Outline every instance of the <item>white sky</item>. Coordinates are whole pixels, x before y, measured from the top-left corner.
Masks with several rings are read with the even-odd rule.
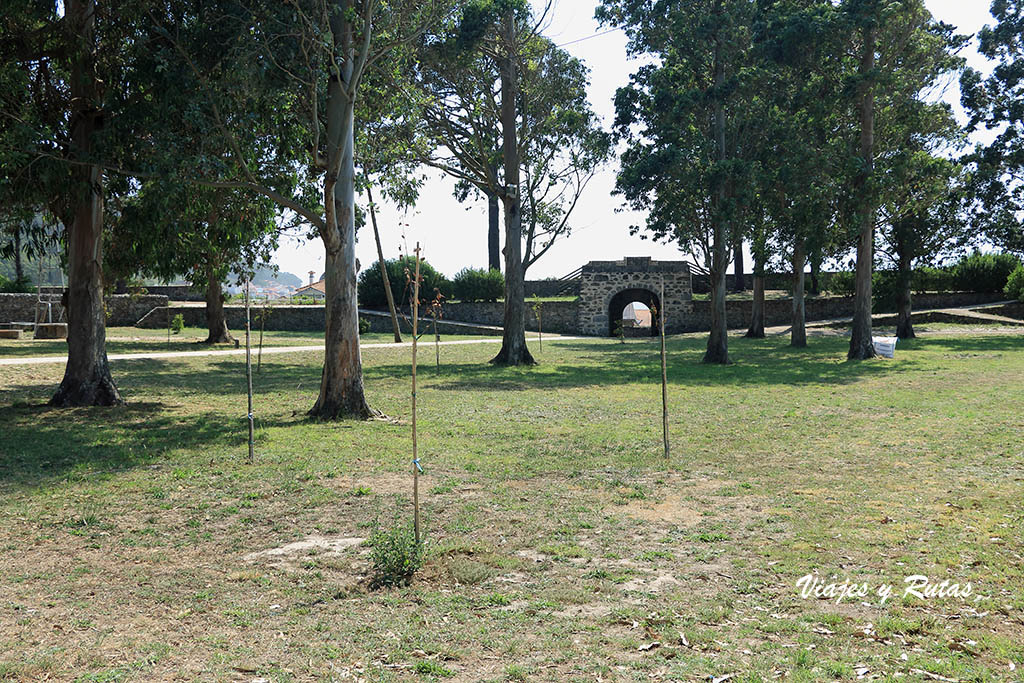
[[[487,267],[487,209],[485,201],[457,202],[453,196],[453,182],[436,172],[423,188],[415,210],[405,213],[387,205],[377,214],[386,258],[397,257],[403,234],[409,246],[421,241],[425,257],[434,267],[450,276],[465,266]],[[560,277],[593,260],[615,260],[627,255],[646,255],[658,259],[676,259],[680,257],[677,247],[629,236],[628,226],[642,223],[642,217],[630,212],[620,212],[621,200],[613,195],[617,162],[613,160],[594,178],[572,216],[573,235],[557,244],[528,271],[528,278]],[[638,63],[626,58],[624,34],[616,31],[569,45],[565,48],[591,68],[590,103],[608,128],[614,116],[613,96],[617,88],[625,84]],[[593,18],[594,3],[589,0],[558,0],[546,35],[560,45],[599,33],[603,30]],[[993,19],[988,10],[990,0],[926,0],[926,4],[936,18],[956,26],[959,33],[974,34]],[[283,270],[297,275],[305,282],[309,271],[323,272],[324,250],[319,239],[303,243],[293,238],[284,238],[273,260]],[[370,228],[361,231],[356,253],[364,267],[376,261],[376,252]],[[977,53],[975,41],[963,53],[971,67],[988,72],[987,62]],[[948,86],[942,98],[953,103],[960,116],[958,85],[954,82]]]

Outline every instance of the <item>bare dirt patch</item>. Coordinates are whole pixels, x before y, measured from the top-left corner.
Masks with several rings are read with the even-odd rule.
[[[701,519],[701,513],[693,508],[683,504],[683,495],[676,493],[668,495],[662,502],[656,503],[646,500],[639,500],[633,501],[623,506],[616,506],[616,509],[628,516],[643,521],[662,522],[689,527],[697,525]]]
[[[256,561],[266,558],[273,560],[283,560],[294,559],[315,550],[322,556],[340,556],[346,551],[362,544],[366,540],[362,538],[350,537],[340,537],[332,538],[320,536],[310,536],[303,540],[291,543],[275,548],[250,553],[244,556],[245,561]]]

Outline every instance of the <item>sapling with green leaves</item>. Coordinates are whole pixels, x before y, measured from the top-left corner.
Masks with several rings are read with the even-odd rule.
[[[657,305],[652,310],[652,315],[657,316],[659,330],[662,379],[663,429],[664,455],[666,459],[670,457],[668,418],[667,377],[667,366],[665,336],[664,282],[661,282],[659,304],[661,311]]]
[[[418,455],[417,415],[417,361],[418,339],[419,294],[421,280],[420,275],[421,249],[418,242],[414,251],[415,257],[415,269],[411,275],[406,267],[407,279],[411,292],[412,334],[412,354],[411,375],[412,391],[411,395],[412,413],[413,490],[415,543],[418,547],[421,543],[420,528],[419,492],[418,478],[421,468]]]
[[[245,337],[247,390],[248,410],[247,414],[248,426],[248,464],[254,464],[254,426],[253,403],[253,393],[251,351],[250,286],[250,280],[245,280]]]

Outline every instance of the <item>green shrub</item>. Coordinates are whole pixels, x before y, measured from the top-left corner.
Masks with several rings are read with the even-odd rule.
[[[358,285],[358,296],[360,305],[371,309],[386,309],[387,303],[378,261],[360,273]],[[408,308],[411,294],[407,286],[406,265],[411,273],[415,270],[415,261],[410,257],[408,260],[396,259],[386,261],[388,275],[396,307]],[[451,293],[451,283],[424,260],[420,267],[421,281],[420,296],[421,300],[433,299],[435,289],[439,289],[447,298]]]
[[[184,330],[185,326],[183,315],[179,313],[174,316],[171,321],[171,329],[174,334],[178,334]]]
[[[888,270],[874,271],[872,278],[872,289],[873,309],[877,312],[891,312],[897,310],[900,291],[900,275],[898,271]]]
[[[34,289],[31,280],[27,277],[17,278],[12,280],[0,275],[0,292],[7,293],[32,293]]]
[[[425,555],[424,544],[416,542],[413,525],[396,522],[386,530],[377,525],[367,542],[371,547],[371,555],[374,571],[373,583],[377,586],[407,585],[413,576],[422,566]]]
[[[851,271],[842,271],[836,273],[831,277],[831,281],[829,285],[830,291],[837,295],[846,296],[852,296],[855,292],[855,273]]]
[[[1005,294],[1019,301],[1024,302],[1024,265],[1019,265],[1011,274],[1004,289]]]
[[[360,316],[358,320],[359,328],[359,334],[363,335],[367,334],[370,330],[371,325],[369,321],[365,318]]]
[[[496,269],[489,270],[465,268],[457,273],[452,283],[454,297],[458,300],[467,302],[480,301],[496,301],[503,298],[505,285],[502,273]]]
[[[944,293],[955,290],[952,271],[948,268],[938,268],[925,266],[914,270],[912,282],[912,288],[914,292],[919,293],[935,292],[940,293]]]
[[[953,281],[956,288],[961,291],[982,292],[1001,292],[1005,290],[1010,274],[1022,264],[1017,257],[1009,254],[984,254],[976,252],[959,261],[953,268]]]

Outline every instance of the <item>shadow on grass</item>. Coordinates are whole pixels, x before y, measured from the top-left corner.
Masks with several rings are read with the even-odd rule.
[[[704,339],[676,338],[668,343],[668,382],[678,386],[845,384],[920,367],[920,360],[905,356],[896,362],[875,361],[851,362],[845,360],[847,341],[840,339],[813,339],[809,348],[795,349],[776,340],[730,339],[730,352],[734,364],[728,366],[708,365],[701,362],[705,346]],[[422,370],[423,381],[436,390],[488,390],[517,391],[603,385],[614,385],[660,380],[660,355],[657,343],[637,340],[622,344],[594,341],[558,342],[561,352],[571,354],[557,363],[542,363],[536,368],[494,368],[482,363],[442,364],[440,369],[429,367]],[[407,365],[379,365],[364,370],[367,380],[400,378],[408,374]]]
[[[243,452],[248,437],[245,417],[246,399],[244,364],[227,360],[211,362],[203,372],[171,360],[149,360],[115,368],[115,379],[128,403],[125,407],[58,409],[44,405],[56,387],[49,381],[8,386],[0,394],[0,417],[0,484],[33,485],[66,475],[82,465],[91,471],[121,471],[162,461],[168,453],[180,449],[235,448]],[[296,383],[309,387],[311,407],[320,375],[319,367],[297,365],[286,369],[267,365],[256,383],[256,396],[296,389]],[[204,395],[234,398],[238,409],[229,413],[221,400],[213,411],[203,413],[201,404],[183,412],[179,404]],[[306,420],[303,414],[293,420],[258,418],[260,429],[288,426]]]
[[[117,368],[116,376],[130,404],[123,408],[56,410],[41,406],[56,387],[49,380],[10,386],[0,393],[0,402],[14,403],[0,408],[0,488],[37,485],[72,473],[83,465],[89,472],[125,470],[159,462],[173,451],[224,448],[243,450],[247,437],[244,414],[246,388],[243,363],[234,358],[204,361],[201,369],[173,360],[141,361]],[[895,361],[849,362],[845,360],[846,339],[812,339],[808,349],[793,349],[779,340],[730,339],[733,366],[702,365],[703,338],[675,338],[669,342],[668,377],[673,386],[709,386],[847,384],[875,377],[886,377],[935,367],[935,363],[914,354],[918,350],[955,358],[961,354],[988,355],[1024,350],[1024,335],[923,338],[900,343]],[[557,357],[532,368],[495,368],[482,361],[445,363],[439,368],[424,366],[419,377],[430,391],[518,391],[660,382],[660,361],[657,343],[637,340],[623,345],[596,340],[557,342]],[[285,392],[307,391],[309,407],[315,399],[321,372],[320,363],[277,357],[267,361],[254,386],[259,401],[271,401]],[[409,365],[405,362],[365,367],[366,384],[408,381]],[[303,413],[260,420],[260,428],[289,427],[309,422]],[[202,413],[202,401],[190,397],[217,396],[215,412]],[[225,396],[239,409],[233,416],[225,412]],[[537,393],[539,404],[551,395]]]
[[[244,452],[248,437],[245,418],[232,419],[222,414],[181,415],[163,403],[145,403],[139,402],[116,408],[93,408],[59,409],[36,405],[19,405],[0,407],[0,423],[3,427],[4,438],[0,443],[0,486],[32,486],[69,475],[84,465],[83,475],[93,476],[98,472],[114,473],[165,461],[168,453],[176,450],[233,449]],[[294,423],[285,420],[260,420],[260,429],[287,426]]]

